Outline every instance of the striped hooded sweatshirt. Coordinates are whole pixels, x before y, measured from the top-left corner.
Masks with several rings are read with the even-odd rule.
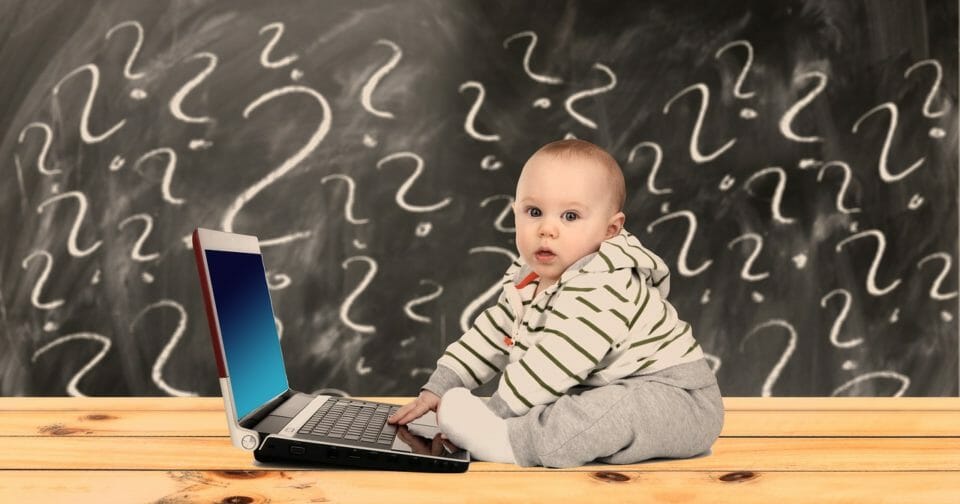
[[[505,272],[502,292],[496,303],[478,316],[473,325],[460,339],[449,345],[437,363],[437,368],[423,388],[439,395],[454,387],[477,388],[502,372],[497,391],[488,403],[489,408],[504,418],[524,414],[536,405],[553,403],[573,386],[602,386],[621,378],[652,373],[670,367],[704,358],[689,324],[679,319],[676,310],[666,299],[669,289],[669,270],[662,259],[644,247],[635,236],[624,230],[620,234],[603,242],[598,251],[572,264],[555,284],[533,297],[539,281],[532,268],[519,258]]]

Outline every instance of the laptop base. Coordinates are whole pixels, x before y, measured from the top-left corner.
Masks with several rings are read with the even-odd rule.
[[[469,468],[469,462],[440,459],[387,451],[379,451],[315,443],[309,443],[270,436],[268,436],[259,449],[254,451],[255,460],[266,463],[284,463],[357,467],[373,469],[424,472],[449,473],[463,473]]]

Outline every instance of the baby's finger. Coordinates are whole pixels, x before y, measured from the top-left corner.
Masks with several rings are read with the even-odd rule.
[[[387,419],[388,423],[394,424],[398,422],[399,419],[403,418],[412,407],[414,403],[408,403],[400,408],[392,415]]]
[[[411,403],[397,411],[397,413],[389,419],[389,422],[404,425],[420,417],[426,412],[426,408],[418,403]]]

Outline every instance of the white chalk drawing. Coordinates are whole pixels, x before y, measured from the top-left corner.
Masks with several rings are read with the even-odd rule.
[[[177,163],[177,154],[172,148],[166,147],[161,147],[150,151],[140,156],[134,165],[134,169],[139,170],[142,163],[149,159],[154,157],[165,156],[167,160],[161,184],[161,192],[164,201],[173,205],[182,205],[185,201],[185,199],[172,196],[170,188]]]
[[[346,183],[347,189],[347,196],[344,208],[346,219],[349,223],[356,225],[364,224],[370,221],[367,219],[357,219],[353,214],[353,208],[355,200],[355,194],[356,186],[355,182],[350,176],[342,174],[332,174],[321,178],[321,184],[325,184],[331,180],[340,180]]]
[[[350,329],[360,333],[369,334],[376,332],[375,326],[359,324],[352,321],[349,317],[349,311],[358,296],[364,292],[378,272],[378,266],[375,260],[367,256],[353,256],[345,260],[342,264],[342,267],[345,271],[351,263],[359,261],[367,264],[369,268],[361,281],[347,297],[341,305],[339,312],[340,320]]]
[[[859,208],[846,208],[843,202],[852,177],[852,173],[849,165],[842,161],[832,161],[823,164],[818,172],[817,181],[821,182],[827,169],[833,166],[840,168],[843,174],[843,181],[841,187],[836,196],[836,206],[837,210],[845,214],[854,213],[858,213],[862,210]]]
[[[494,223],[494,228],[498,231],[506,233],[514,233],[517,229],[514,227],[507,227],[504,223],[505,220],[512,215],[513,209],[514,197],[506,194],[501,194],[488,197],[481,201],[480,206],[485,207],[493,201],[503,199],[507,202],[501,211]]]
[[[36,363],[38,358],[53,348],[69,341],[84,340],[90,340],[101,344],[102,348],[93,358],[76,373],[70,379],[66,387],[67,394],[73,397],[86,397],[86,395],[79,391],[77,387],[80,380],[94,367],[100,362],[107,353],[111,347],[111,340],[104,336],[93,332],[79,332],[63,336],[56,339],[36,350],[32,357],[31,362]],[[51,374],[58,374],[58,372],[51,372]]]
[[[70,255],[74,257],[83,257],[91,254],[95,251],[102,245],[102,241],[98,240],[88,247],[84,249],[80,249],[77,245],[77,237],[80,226],[87,212],[88,204],[86,196],[81,191],[71,191],[53,196],[40,203],[37,208],[37,213],[42,214],[45,207],[58,201],[66,199],[74,199],[78,204],[78,209],[67,240],[67,249]]]
[[[126,160],[123,156],[119,155],[115,155],[110,164],[108,168],[111,172],[119,171],[121,169],[125,166]]]
[[[356,371],[358,375],[363,376],[368,374],[372,371],[371,367],[365,365],[365,357],[361,357],[357,362],[355,367],[355,371]]]
[[[412,320],[427,324],[431,323],[432,319],[429,317],[417,314],[412,310],[416,307],[434,300],[441,296],[444,290],[441,285],[431,280],[421,279],[419,283],[421,285],[432,285],[435,287],[435,291],[427,295],[416,298],[410,301],[405,304],[403,310],[406,316]]]
[[[461,94],[467,89],[477,89],[478,95],[471,106],[464,123],[464,129],[468,135],[475,139],[480,141],[491,142],[500,141],[500,136],[496,134],[482,134],[477,131],[474,124],[477,114],[485,98],[485,90],[482,83],[475,81],[466,81],[458,88]]]
[[[754,247],[749,257],[745,262],[740,275],[741,278],[749,282],[755,282],[769,277],[769,272],[753,273],[751,271],[753,264],[763,249],[763,239],[758,233],[746,233],[731,240],[727,245],[729,250],[733,250],[734,245],[745,240],[750,240],[754,242]]]
[[[221,224],[222,229],[227,232],[232,232],[234,220],[245,204],[294,168],[318,146],[330,130],[332,118],[330,108],[325,98],[319,93],[311,88],[303,86],[288,86],[272,90],[262,95],[246,106],[243,112],[243,118],[248,119],[251,113],[265,103],[280,97],[297,94],[304,94],[313,98],[320,105],[322,113],[322,119],[316,130],[304,146],[264,177],[241,193],[228,208],[224,215]],[[266,247],[286,243],[310,236],[311,232],[298,232],[285,234],[279,237],[260,241],[260,247]]]
[[[136,323],[147,313],[153,310],[164,308],[175,310],[179,316],[178,324],[170,338],[154,362],[151,371],[151,379],[158,387],[170,396],[185,397],[197,396],[197,393],[178,389],[168,384],[162,375],[163,368],[169,359],[174,349],[183,336],[188,320],[188,315],[185,309],[178,301],[163,299],[149,305],[136,314],[130,324],[128,329],[133,334]]]
[[[878,371],[861,375],[845,383],[836,389],[831,393],[831,397],[835,397],[840,395],[847,390],[854,387],[860,383],[869,380],[874,380],[879,378],[895,380],[900,382],[900,388],[896,391],[892,397],[901,397],[909,387],[911,382],[908,376],[894,371]]]
[[[44,266],[31,292],[30,301],[35,308],[43,310],[51,310],[63,305],[65,301],[63,298],[44,302],[40,300],[40,294],[50,275],[53,265],[53,257],[47,250],[35,250],[22,260],[21,266],[24,270],[28,269],[29,262],[35,258],[40,258],[44,260]]]
[[[212,73],[218,64],[218,57],[214,54],[207,52],[203,52],[192,55],[183,61],[187,62],[198,59],[207,59],[207,66],[200,72],[180,87],[169,101],[168,108],[172,115],[179,120],[188,123],[209,123],[214,120],[208,116],[195,116],[189,115],[183,111],[182,106],[184,99]],[[192,142],[191,143],[191,149],[193,149]]]
[[[417,225],[415,232],[415,236],[422,238],[427,236],[432,232],[433,226],[431,222],[422,222]]]
[[[489,171],[499,170],[503,165],[502,161],[497,160],[494,155],[486,155],[481,161],[481,169]]]
[[[108,129],[103,134],[96,135],[90,132],[89,125],[90,114],[95,96],[99,87],[99,68],[93,64],[85,64],[73,70],[59,80],[53,88],[52,93],[55,98],[59,96],[61,85],[66,81],[82,72],[89,72],[91,79],[91,84],[89,88],[87,97],[82,111],[79,129],[81,138],[85,143],[92,144],[102,142],[114,134],[126,124],[126,119],[121,120]]]
[[[733,187],[736,182],[736,178],[729,175],[725,175],[718,186],[721,191],[726,191]]]
[[[63,172],[59,168],[53,169],[46,168],[46,161],[52,141],[53,135],[52,131],[49,125],[41,122],[31,122],[22,129],[18,138],[18,144],[22,144],[25,139],[27,131],[31,129],[38,129],[44,133],[44,142],[38,155],[37,160],[37,166],[40,173],[44,175],[55,175]],[[17,157],[19,163],[18,153],[14,155]]]
[[[818,136],[801,136],[794,132],[793,127],[793,122],[798,114],[821,94],[827,84],[828,79],[827,75],[819,71],[813,71],[798,75],[794,80],[795,83],[803,80],[812,79],[816,79],[818,84],[802,98],[795,103],[784,113],[779,122],[779,128],[782,135],[789,140],[802,143],[812,143],[823,142],[823,138]]]
[[[894,174],[889,171],[888,162],[890,148],[893,137],[897,128],[899,114],[897,105],[891,102],[885,102],[871,109],[862,115],[855,123],[852,129],[852,133],[857,133],[862,122],[867,118],[876,113],[883,111],[887,111],[889,115],[888,127],[883,145],[881,149],[878,165],[881,180],[887,183],[899,181],[909,175],[923,165],[926,158],[922,157],[903,170],[898,173]]]
[[[734,97],[741,99],[746,99],[751,98],[755,95],[755,91],[745,92],[742,89],[743,83],[753,63],[753,48],[750,42],[746,40],[736,40],[726,44],[716,51],[714,56],[717,61],[724,52],[735,47],[744,47],[746,51],[746,59],[736,81],[733,93]]]
[[[706,155],[701,152],[699,146],[699,140],[703,123],[709,104],[710,92],[708,87],[702,83],[696,83],[682,90],[671,98],[666,104],[663,109],[663,114],[668,114],[672,105],[676,100],[685,95],[692,92],[699,92],[700,96],[700,105],[697,119],[693,128],[689,144],[689,153],[692,160],[697,163],[701,164],[712,161],[734,146],[736,142],[735,138],[728,141],[718,149],[711,153]]]
[[[410,159],[414,161],[415,165],[414,171],[400,187],[395,196],[395,200],[398,205],[406,211],[418,213],[435,211],[447,206],[452,202],[452,198],[448,197],[432,205],[415,205],[411,204],[406,201],[406,194],[424,170],[424,161],[420,156],[412,152],[398,152],[387,156],[379,160],[376,165],[377,169],[381,169],[386,164],[398,159]]]
[[[363,86],[361,92],[361,104],[366,111],[378,117],[393,119],[395,115],[390,112],[381,110],[374,108],[371,102],[371,98],[379,83],[386,75],[396,67],[402,57],[403,52],[399,46],[390,40],[380,39],[375,42],[375,45],[383,45],[392,49],[393,53],[390,59],[373,74]]]
[[[499,276],[497,281],[479,296],[473,299],[462,312],[459,321],[459,325],[462,332],[468,331],[475,317],[476,312],[481,311],[489,304],[492,297],[495,300],[502,288],[501,279]],[[501,254],[507,257],[511,261],[517,261],[517,256],[514,252],[500,247],[490,246],[472,247],[468,252],[469,254],[484,253],[490,253]]]
[[[769,167],[761,170],[750,176],[744,184],[744,186],[748,193],[755,196],[750,189],[751,183],[758,178],[770,175],[777,175],[778,181],[771,202],[771,212],[773,220],[782,224],[789,224],[795,222],[795,218],[787,218],[782,215],[780,208],[783,194],[786,188],[787,174],[781,167]]]
[[[828,301],[835,296],[842,296],[843,304],[831,327],[829,338],[832,345],[837,348],[850,348],[863,344],[863,338],[859,338],[843,341],[839,340],[840,329],[848,316],[852,301],[852,297],[849,291],[845,289],[836,289],[831,291],[821,298],[820,305],[822,308],[826,308]]]
[[[656,142],[644,141],[633,147],[629,153],[627,163],[629,164],[634,162],[637,152],[642,148],[651,149],[654,154],[654,160],[649,174],[647,178],[647,190],[653,194],[669,194],[674,191],[669,188],[658,189],[655,185],[655,180],[663,158],[663,153],[662,149]]]
[[[138,21],[133,20],[129,20],[120,23],[114,26],[106,33],[105,38],[110,39],[113,34],[118,30],[124,28],[133,28],[136,33],[136,39],[133,47],[126,61],[123,71],[124,77],[130,80],[136,80],[142,78],[146,75],[145,72],[138,72],[134,73],[132,69],[133,64],[140,52],[144,39],[144,30],[142,26]]]
[[[773,388],[778,380],[783,369],[790,359],[796,348],[798,337],[795,328],[788,322],[782,319],[772,319],[760,324],[750,331],[741,342],[739,349],[743,352],[744,346],[750,338],[759,332],[767,328],[782,328],[788,330],[788,340],[785,348],[779,359],[766,378],[762,387],[761,397],[771,397]]]
[[[298,59],[297,54],[292,54],[277,60],[270,61],[271,53],[282,36],[285,28],[284,23],[280,22],[274,22],[264,26],[258,31],[261,35],[268,31],[274,31],[275,33],[261,52],[260,57],[260,64],[264,67],[269,69],[280,68],[290,64]]]
[[[153,217],[145,213],[138,213],[130,216],[122,220],[118,225],[117,229],[122,230],[128,224],[138,220],[143,222],[143,228],[141,233],[137,239],[131,251],[131,259],[138,262],[146,262],[158,259],[160,255],[158,252],[146,255],[142,255],[142,248],[144,243],[151,233],[153,228]]]
[[[503,43],[503,48],[506,49],[511,42],[520,38],[528,37],[530,41],[525,51],[523,58],[523,68],[525,73],[532,79],[537,82],[554,85],[560,84],[564,81],[558,77],[547,76],[533,72],[530,67],[530,60],[533,52],[537,44],[538,38],[537,34],[532,31],[528,30],[513,34],[506,38]]]
[[[952,299],[958,297],[958,291],[944,293],[940,292],[941,285],[948,275],[952,265],[952,259],[950,255],[945,252],[938,252],[929,255],[921,259],[917,265],[918,269],[922,268],[923,264],[934,259],[939,259],[943,262],[943,266],[939,274],[932,284],[929,293],[930,298],[939,301]]]
[[[913,194],[908,204],[908,209],[915,210],[922,206],[925,201],[923,197],[918,194]]]
[[[704,272],[713,262],[712,258],[704,261],[695,269],[690,269],[687,263],[687,255],[697,229],[697,218],[695,214],[688,210],[681,210],[663,216],[655,220],[648,225],[646,229],[648,233],[652,233],[653,229],[661,223],[669,220],[681,218],[686,219],[688,226],[687,234],[678,256],[677,265],[678,272],[685,277],[690,277],[698,275]]]
[[[881,296],[887,294],[893,290],[901,283],[901,279],[898,278],[883,288],[878,288],[876,284],[876,275],[886,247],[886,238],[883,233],[876,229],[872,229],[857,233],[840,241],[835,248],[837,253],[841,252],[843,247],[848,243],[866,237],[874,237],[877,241],[877,249],[868,272],[866,283],[866,289],[869,294],[873,296]]]
[[[266,277],[269,290],[280,290],[289,287],[293,280],[288,275],[281,273],[274,273],[271,271],[266,271]]]
[[[567,98],[564,103],[565,110],[576,120],[585,126],[592,129],[596,129],[597,125],[594,121],[576,112],[573,108],[574,103],[585,98],[605,93],[615,88],[617,83],[617,78],[613,71],[608,67],[600,63],[594,63],[593,68],[599,70],[606,75],[610,82],[604,85],[575,93]]]
[[[949,102],[946,103],[944,107],[936,111],[932,110],[933,101],[936,96],[942,81],[942,66],[936,59],[927,59],[919,61],[908,68],[904,73],[904,78],[908,78],[912,72],[919,68],[926,66],[932,67],[935,72],[935,79],[929,90],[924,102],[922,112],[925,118],[936,118],[945,115],[949,109]]]

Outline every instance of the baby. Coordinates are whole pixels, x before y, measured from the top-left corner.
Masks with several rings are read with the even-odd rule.
[[[527,161],[519,178],[513,208],[516,219],[516,241],[520,258],[507,269],[498,301],[478,316],[470,330],[447,348],[417,399],[401,408],[388,422],[403,425],[431,410],[437,411],[440,429],[451,442],[470,451],[475,459],[528,466],[571,467],[595,461],[625,465],[656,457],[686,458],[707,451],[721,432],[724,412],[717,381],[688,325],[666,299],[669,288],[669,271],[663,260],[623,229],[625,190],[623,174],[615,159],[602,149],[583,140],[563,140],[544,145]],[[490,399],[480,399],[469,392],[502,372],[498,388]]]

